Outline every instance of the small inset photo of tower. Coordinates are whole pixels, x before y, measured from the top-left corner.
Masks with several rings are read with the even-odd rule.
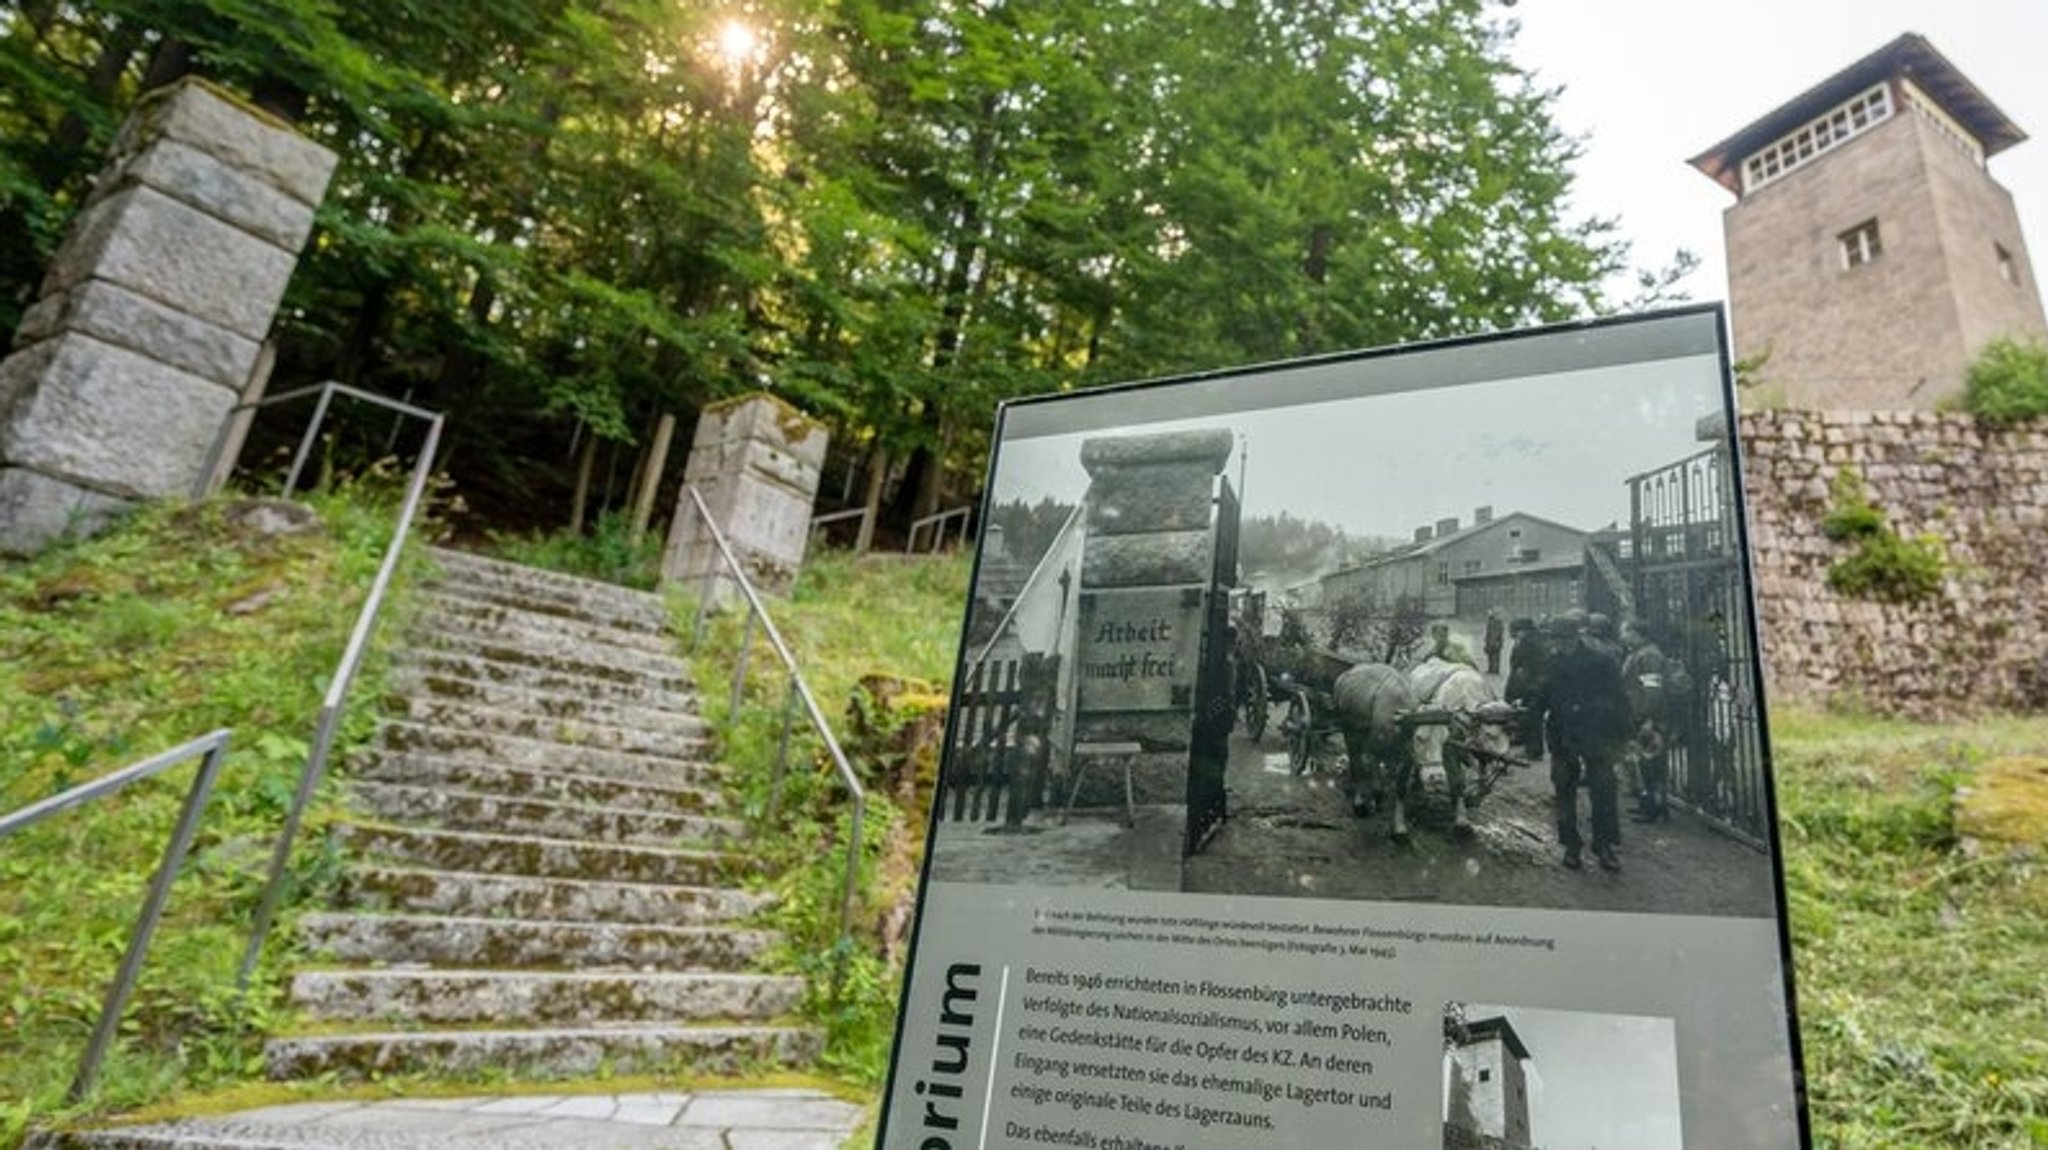
[[[1723,216],[1735,358],[1753,365],[1758,389],[1771,404],[1804,409],[1926,410],[1961,392],[1965,368],[1993,339],[2044,337],[2048,325],[2011,194],[1992,178],[1989,159],[2026,139],[2025,133],[1923,36],[1907,33],[1800,94],[1689,161],[1738,198]]]
[[[1540,1009],[1492,1004],[1447,1002],[1443,1013],[1442,1120],[1444,1150],[1681,1150],[1682,1138],[1674,1024],[1670,1018]]]
[[[1531,1149],[1528,1090],[1525,1069],[1532,1055],[1506,1017],[1497,1013],[1465,1018],[1458,1004],[1449,1004],[1444,1019],[1445,1085],[1444,1150],[1527,1150]]]

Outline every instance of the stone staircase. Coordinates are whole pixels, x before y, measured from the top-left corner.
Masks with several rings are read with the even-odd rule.
[[[301,940],[312,960],[293,977],[289,998],[307,1027],[267,1044],[272,1078],[482,1071],[560,1078],[604,1071],[724,1073],[804,1063],[818,1052],[817,1034],[785,1023],[804,990],[799,979],[752,973],[773,936],[735,924],[761,908],[763,897],[740,889],[748,866],[732,849],[744,829],[728,815],[692,690],[656,596],[438,549],[437,569],[391,677],[394,713],[379,730],[375,750],[350,773],[355,818],[337,829],[347,867],[340,907],[302,919]]]

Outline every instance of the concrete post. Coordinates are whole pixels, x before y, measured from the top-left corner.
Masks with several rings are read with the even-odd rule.
[[[1075,761],[1106,756],[1117,759],[1118,776],[1096,767],[1082,780],[1081,803],[1112,804],[1123,802],[1121,767],[1128,765],[1137,804],[1178,804],[1185,801],[1203,630],[1216,541],[1213,508],[1216,480],[1235,443],[1228,430],[1092,439],[1082,443],[1080,460],[1092,479],[1085,501],[1087,535],[1083,548],[1076,641]]]
[[[38,301],[23,317],[12,352],[0,366],[0,554],[29,555],[70,530],[92,531],[137,501],[190,493],[226,414],[249,379],[336,162],[334,154],[202,82],[188,79],[143,97],[115,140],[110,160],[49,268]]]
[[[701,411],[684,476],[684,482],[697,488],[756,587],[765,593],[786,594],[801,567],[829,438],[823,426],[772,395],[753,394],[709,406]],[[664,552],[661,579],[699,586],[708,570],[723,571],[710,536],[686,497],[679,500]]]

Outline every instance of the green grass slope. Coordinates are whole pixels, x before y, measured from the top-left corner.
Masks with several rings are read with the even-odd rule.
[[[0,810],[8,812],[222,726],[235,728],[228,756],[193,850],[176,884],[115,1048],[83,1113],[117,1110],[260,1074],[260,1038],[275,991],[268,978],[248,1003],[234,1000],[234,977],[272,846],[301,769],[321,698],[386,542],[394,513],[388,502],[359,493],[318,498],[319,530],[264,538],[239,531],[223,518],[221,505],[152,507],[98,540],[59,547],[30,562],[0,565]],[[195,769],[196,761],[0,841],[0,1146],[13,1146],[29,1123],[64,1117],[63,1097]],[[308,848],[296,879],[316,887],[325,862]],[[302,842],[318,844],[328,802],[314,811]],[[342,747],[365,733],[370,706],[348,724]],[[358,686],[357,698],[373,698],[374,675]]]
[[[779,898],[769,923],[786,937],[778,965],[812,981],[805,1013],[827,1030],[826,1068],[859,1088],[877,1085],[886,1069],[899,973],[881,955],[901,919],[891,914],[912,889],[923,844],[925,812],[916,796],[929,792],[933,762],[926,758],[921,776],[905,778],[905,760],[892,746],[864,745],[848,712],[863,678],[881,676],[939,688],[952,677],[971,566],[968,555],[921,558],[830,551],[810,556],[789,599],[769,601],[769,610],[835,735],[849,752],[867,796],[860,879],[852,939],[839,941],[849,806],[829,758],[799,710],[792,728],[789,770],[778,797],[774,830],[757,838],[756,847]],[[692,661],[708,715],[716,724],[749,815],[764,815],[769,805],[788,692],[788,675],[757,633],[752,642],[741,712],[736,723],[729,715],[733,678],[746,629],[738,610],[714,616]],[[679,624],[687,636],[694,616],[687,595],[677,602]],[[943,700],[935,694],[913,692],[911,699],[926,714]],[[914,719],[918,711],[908,708],[890,720]]]

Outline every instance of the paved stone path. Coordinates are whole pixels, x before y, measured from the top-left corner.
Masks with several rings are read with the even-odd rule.
[[[220,1147],[243,1150],[483,1150],[487,1148],[589,1147],[676,1150],[840,1150],[860,1120],[862,1107],[817,1090],[789,1088],[764,1090],[372,1100],[298,1103],[215,1117],[185,1119],[159,1124],[39,1136],[28,1144],[40,1150],[74,1147],[127,1150]]]

